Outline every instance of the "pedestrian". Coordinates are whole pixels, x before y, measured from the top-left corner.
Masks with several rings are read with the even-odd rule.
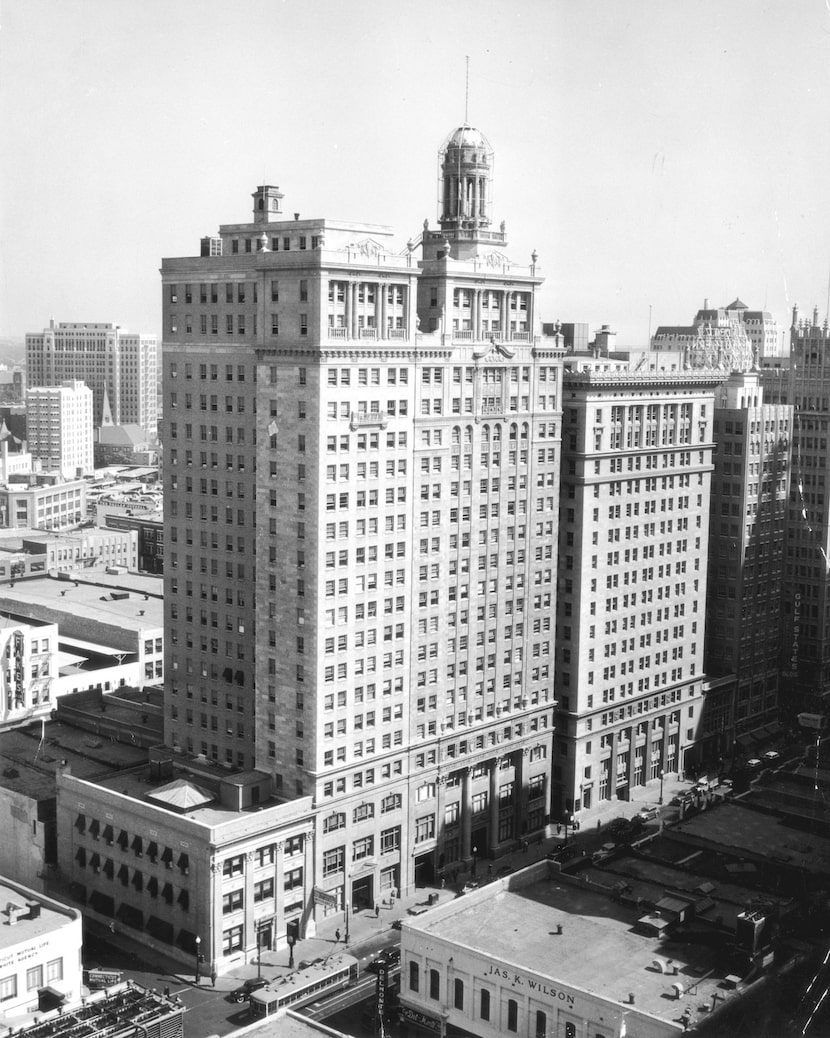
[[[376,918],[379,918],[380,912],[380,905],[379,903],[375,905],[375,912]]]
[[[528,840],[526,838],[523,842],[523,853],[527,854],[529,846]]]
[[[341,932],[339,928],[338,927],[335,931],[335,941],[337,944],[340,940],[341,936]]]
[[[217,972],[215,966],[211,970],[210,976],[212,987],[215,988],[216,984],[217,976]]]
[[[488,875],[492,877],[493,873],[494,867],[492,863],[491,862],[488,866]]]

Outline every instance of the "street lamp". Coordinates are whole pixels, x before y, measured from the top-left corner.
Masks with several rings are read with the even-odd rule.
[[[289,969],[294,969],[294,946],[296,942],[296,937],[292,934],[287,936],[287,941],[289,948],[289,961],[288,965]]]
[[[256,932],[257,958],[257,979],[261,978],[261,932],[258,926]]]
[[[344,887],[345,901],[345,931],[344,942],[347,947],[350,939],[350,885],[348,879],[347,880]]]
[[[659,803],[662,807],[663,803],[663,792],[664,772],[661,767],[659,775],[660,781],[660,786]]]
[[[568,829],[569,823],[573,833],[573,826],[574,818],[573,814],[566,814],[565,823],[565,837],[564,844],[567,845],[568,839]]]
[[[195,938],[195,983],[197,986],[200,982],[200,969],[201,957],[200,953],[201,937],[197,935]]]
[[[471,876],[475,877],[477,873],[477,846],[472,846],[472,852],[473,858]]]

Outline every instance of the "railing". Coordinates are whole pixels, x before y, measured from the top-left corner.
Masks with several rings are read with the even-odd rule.
[[[371,427],[376,427],[385,429],[388,424],[388,416],[386,411],[379,411],[377,412],[351,412],[350,419],[350,427],[353,431],[358,428]]]

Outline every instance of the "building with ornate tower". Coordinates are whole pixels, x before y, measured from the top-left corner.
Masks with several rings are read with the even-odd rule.
[[[557,519],[561,428],[561,341],[535,332],[536,255],[523,265],[507,257],[504,230],[490,231],[491,150],[482,134],[465,124],[451,134],[441,151],[442,188],[438,227],[397,249],[386,226],[284,215],[280,189],[265,185],[254,191],[252,217],[203,239],[199,256],[163,260],[166,609],[169,686],[165,696],[165,742],[228,772],[253,768],[270,774],[273,793],[287,800],[310,796],[314,802],[314,913],[362,907],[543,830],[550,820]],[[254,955],[267,903],[256,917],[228,918],[244,954]],[[275,913],[268,939],[275,948],[287,935]]]

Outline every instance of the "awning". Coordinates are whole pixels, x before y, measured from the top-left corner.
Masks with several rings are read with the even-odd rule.
[[[122,850],[126,850],[128,845],[129,841],[128,833],[122,829],[119,834],[117,841]]]
[[[93,852],[89,859],[89,863],[90,867],[97,871],[100,870],[101,864],[101,860],[99,852]]]
[[[83,868],[86,864],[86,851],[84,847],[79,847],[75,855],[75,859],[79,864]]]
[[[97,839],[100,832],[100,823],[97,819],[93,819],[89,826],[89,831],[93,838]]]
[[[158,845],[156,841],[151,841],[147,847],[147,853],[150,858],[154,860],[158,857]]]
[[[178,897],[178,903],[186,912],[189,908],[189,892],[186,890],[180,890]]]
[[[132,879],[132,884],[135,889],[139,892],[143,890],[143,878],[142,874],[139,870],[135,870]]]
[[[178,860],[178,868],[186,875],[189,871],[189,857],[187,853],[181,853]]]
[[[196,943],[196,935],[185,929],[180,929],[176,944],[184,950],[195,954],[197,946]]]
[[[143,842],[140,836],[136,835],[133,840],[131,846],[134,853],[138,856],[142,856],[143,852]]]
[[[86,819],[84,814],[79,813],[77,817],[75,822],[75,826],[79,833],[83,834],[86,829]]]
[[[105,841],[111,846],[114,841],[114,833],[112,825],[107,824],[104,828],[102,836]]]
[[[173,852],[171,848],[166,846],[161,856],[161,861],[167,865],[172,863],[173,856]]]
[[[157,877],[153,876],[148,879],[147,885],[147,889],[149,893],[152,897],[156,897],[158,895],[159,883]]]
[[[162,895],[168,904],[172,904],[173,900],[173,888],[171,883],[165,883],[162,889]]]
[[[104,874],[110,879],[112,879],[114,874],[114,862],[110,859],[106,859],[103,868]]]
[[[112,916],[115,909],[114,899],[96,890],[90,896],[89,902],[91,907],[96,911],[103,915]]]
[[[146,930],[149,934],[157,939],[169,944],[173,944],[174,932],[174,928],[173,924],[156,916],[152,915],[147,919]]]

